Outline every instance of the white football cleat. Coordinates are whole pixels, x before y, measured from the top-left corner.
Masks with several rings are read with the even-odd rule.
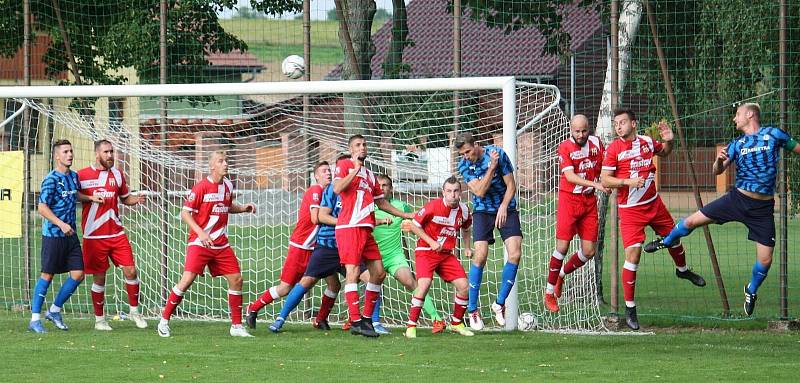
[[[480,316],[479,310],[476,309],[475,311],[468,313],[468,317],[469,323],[470,328],[476,331],[480,331],[484,328],[484,324]]]
[[[104,318],[100,320],[96,320],[96,321],[94,326],[95,330],[104,331],[112,331],[113,329]]]
[[[496,303],[492,303],[491,308],[495,315],[495,319],[496,323],[500,326],[505,326],[506,321],[505,320],[505,309],[504,305],[500,305]]]
[[[159,336],[164,337],[170,337],[170,330],[169,323],[166,321],[160,321],[158,325],[157,326],[157,331]]]
[[[147,323],[144,319],[141,313],[132,313],[127,317],[134,322],[137,328],[143,329],[148,327]]]
[[[230,336],[235,337],[254,337],[240,324],[236,325],[231,325],[229,333],[230,333]]]

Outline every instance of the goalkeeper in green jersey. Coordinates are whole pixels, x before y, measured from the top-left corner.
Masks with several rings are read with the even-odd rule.
[[[382,257],[382,261],[387,274],[392,276],[404,286],[409,292],[413,292],[417,286],[416,279],[411,271],[406,253],[403,247],[403,238],[401,233],[411,229],[403,227],[402,220],[391,215],[379,209],[375,209],[376,223],[373,233]],[[386,199],[392,205],[399,210],[410,214],[414,209],[406,203],[393,197],[393,188],[392,179],[386,175],[380,174],[377,178]],[[429,297],[424,300],[423,311],[433,322],[432,333],[442,333],[447,325],[437,311]],[[389,332],[380,322],[380,306],[382,297],[376,303],[372,318],[375,331],[381,334],[388,334]]]

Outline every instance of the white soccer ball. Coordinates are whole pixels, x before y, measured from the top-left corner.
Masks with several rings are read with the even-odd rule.
[[[283,60],[282,65],[282,71],[284,75],[292,79],[300,78],[304,74],[305,70],[305,65],[304,58],[300,56],[296,55],[290,55]]]
[[[536,316],[530,313],[521,313],[518,318],[518,329],[521,331],[530,331],[536,328],[538,324],[538,320],[537,320]]]

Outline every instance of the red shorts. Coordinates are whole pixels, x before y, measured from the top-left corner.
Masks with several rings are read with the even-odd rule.
[[[644,230],[646,226],[652,227],[656,234],[662,237],[668,235],[674,226],[674,220],[659,196],[653,202],[643,205],[624,208],[619,208],[620,229],[622,237],[624,248],[635,246],[639,246],[644,242],[646,237]]]
[[[109,257],[116,267],[127,266],[134,266],[134,260],[131,246],[127,236],[125,234],[114,237],[93,239],[83,238],[83,249],[84,271],[87,274],[98,274],[105,273],[109,267]]]
[[[189,245],[187,251],[184,270],[202,275],[207,265],[212,276],[216,276],[241,273],[239,263],[231,247],[227,247],[222,249],[211,249],[195,245]]]
[[[293,286],[300,281],[308,265],[312,250],[308,250],[289,245],[287,256],[284,263],[280,277],[281,281],[290,285]]]
[[[562,240],[571,241],[576,234],[583,240],[596,242],[598,235],[598,221],[597,202],[594,194],[588,195],[560,192],[558,199],[556,234],[556,238]]]
[[[450,282],[462,278],[467,278],[464,269],[456,257],[450,253],[441,253],[423,250],[415,251],[415,270],[417,278],[428,278],[432,279],[434,271],[446,282]]]
[[[381,255],[376,242],[372,234],[372,229],[368,227],[355,227],[353,228],[344,228],[335,230],[335,235],[341,263],[345,265],[360,265],[363,260],[382,260]]]

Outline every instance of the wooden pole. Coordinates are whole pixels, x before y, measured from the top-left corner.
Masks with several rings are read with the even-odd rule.
[[[609,219],[611,226],[611,231],[609,247],[609,252],[611,265],[610,276],[610,295],[611,311],[615,316],[619,310],[619,262],[618,229],[617,192],[615,188],[609,198]],[[618,107],[618,94],[619,40],[619,9],[618,0],[612,0],[611,5],[611,23],[610,27],[611,41],[611,112]]]

